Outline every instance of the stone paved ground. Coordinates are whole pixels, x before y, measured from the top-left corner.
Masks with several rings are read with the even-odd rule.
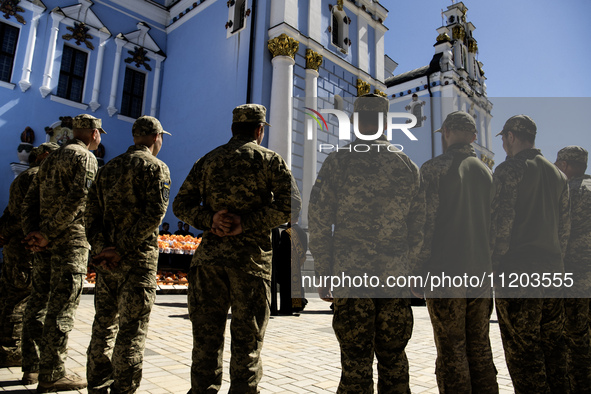
[[[286,317],[272,317],[267,330],[263,352],[264,376],[259,387],[263,393],[335,393],[340,375],[340,368],[338,344],[331,328],[331,315],[328,304],[318,299],[309,299],[310,303],[300,316]],[[190,386],[189,366],[192,343],[190,322],[187,315],[186,295],[158,295],[152,315],[144,362],[144,374],[139,393],[186,393]],[[436,352],[434,347],[431,324],[425,307],[413,307],[414,319],[414,332],[406,351],[410,362],[411,389],[413,393],[437,393],[434,369]],[[86,359],[85,352],[90,339],[91,326],[94,312],[92,295],[83,295],[74,330],[70,335],[68,369],[84,376]],[[512,387],[504,359],[498,325],[493,314],[491,325],[491,339],[501,393],[513,393]],[[0,391],[23,393],[35,392],[35,386],[23,386],[19,382],[21,375],[20,368],[0,369]],[[228,393],[229,339],[227,335],[224,353],[224,382],[221,393]]]

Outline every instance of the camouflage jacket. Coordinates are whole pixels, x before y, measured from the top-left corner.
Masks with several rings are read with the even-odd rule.
[[[569,200],[568,184],[564,175],[554,165],[544,158],[539,149],[525,149],[499,165],[493,175],[495,194],[493,201],[493,229],[495,235],[493,257],[493,269],[509,269],[514,272],[522,272],[526,271],[545,272],[560,271],[563,267],[563,259],[570,231]]]
[[[96,175],[98,166],[96,158],[86,147],[82,141],[75,139],[71,139],[63,146],[49,155],[41,165],[37,176],[32,183],[23,202],[22,221],[25,234],[38,230],[49,240],[51,249],[60,246],[73,246],[89,248],[85,233],[84,222],[84,213],[88,191]]]
[[[568,272],[587,273],[591,272],[591,175],[583,175],[585,176],[569,179],[569,185],[571,212],[571,230],[565,260],[565,268]]]
[[[158,257],[158,228],[166,212],[168,206],[171,180],[169,170],[166,164],[153,155],[145,145],[133,145],[128,148],[127,152],[111,160],[98,171],[97,178],[90,190],[85,214],[87,234],[94,255],[100,253],[103,248],[114,246],[122,258],[122,269],[126,270],[132,267],[140,267],[156,270]]]
[[[25,234],[23,233],[21,216],[22,210],[22,203],[25,197],[29,187],[39,170],[39,166],[35,166],[28,169],[17,176],[11,184],[9,192],[9,201],[0,220],[0,234],[8,239],[14,237],[24,238]]]
[[[409,274],[415,267],[423,241],[423,229],[425,218],[425,199],[418,167],[403,152],[387,150],[393,146],[383,136],[371,142],[371,152],[355,152],[357,144],[365,145],[365,141],[356,140],[346,147],[330,154],[323,163],[311,192],[308,219],[310,240],[309,246],[314,258],[315,272],[317,276],[337,275],[374,275],[378,277]]]
[[[271,279],[271,258],[272,254],[271,229],[289,221],[293,210],[296,215],[301,207],[301,199],[294,179],[284,160],[276,153],[258,145],[251,139],[234,136],[228,143],[213,150],[196,162],[180,189],[173,202],[173,212],[180,219],[198,229],[204,230],[203,239],[192,260],[192,265],[217,265],[244,270],[247,273],[267,279]],[[219,237],[210,232],[214,214],[224,208],[235,214],[240,215],[243,233],[236,236]]]
[[[424,163],[421,169],[426,195],[426,210],[425,239],[421,252],[422,272],[435,271],[458,274],[480,274],[491,271],[490,235],[491,223],[491,206],[493,194],[492,172],[476,156],[474,148],[469,144],[456,144],[449,147],[445,153]]]

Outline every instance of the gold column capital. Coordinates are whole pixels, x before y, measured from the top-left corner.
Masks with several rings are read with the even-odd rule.
[[[323,61],[323,56],[316,52],[311,49],[308,48],[306,51],[306,69],[312,69],[316,71],[318,71],[319,67],[322,65]]]
[[[279,36],[269,40],[268,43],[268,48],[274,58],[277,56],[288,56],[295,59],[295,54],[299,48],[299,42],[284,33]]]
[[[385,97],[387,98],[387,94],[384,92],[376,88],[375,90],[374,88],[374,93],[380,96]]]
[[[370,84],[360,79],[357,79],[357,96],[359,97],[364,95],[370,93]]]

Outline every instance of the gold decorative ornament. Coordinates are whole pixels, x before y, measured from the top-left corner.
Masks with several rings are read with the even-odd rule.
[[[370,93],[370,84],[360,79],[357,79],[357,96],[359,97],[364,95]]]
[[[466,35],[465,30],[462,26],[458,25],[456,26],[454,26],[452,30],[453,35],[453,39],[457,40],[458,39],[463,41]]]
[[[478,48],[476,40],[472,39],[468,42],[468,51],[471,53],[476,53],[478,50]]]
[[[299,48],[299,42],[284,33],[268,41],[268,48],[271,53],[273,57],[280,56],[288,56],[295,59],[295,54]]]
[[[314,69],[312,70],[318,71],[319,68],[322,64],[323,60],[323,56],[312,50],[308,48],[306,51],[306,69]]]
[[[444,32],[437,36],[437,43],[448,42],[452,41],[448,34]]]
[[[384,92],[376,88],[375,90],[374,88],[374,93],[378,95],[383,97],[387,97],[387,94]]]
[[[337,7],[339,11],[343,11],[343,0],[337,0]]]

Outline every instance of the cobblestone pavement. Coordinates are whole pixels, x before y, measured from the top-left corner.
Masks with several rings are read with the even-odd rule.
[[[335,393],[340,376],[340,366],[338,345],[331,327],[332,315],[328,304],[316,298],[309,298],[310,302],[305,311],[298,316],[284,316],[272,317],[269,323],[262,352],[264,372],[260,387],[262,393]],[[158,295],[152,314],[144,361],[143,378],[139,393],[186,393],[190,387],[190,357],[192,344],[191,329],[185,295]],[[436,353],[430,321],[425,307],[413,307],[414,319],[414,332],[406,351],[410,364],[411,388],[413,393],[438,393],[434,372]],[[85,376],[86,350],[89,342],[94,311],[92,295],[83,295],[77,314],[76,324],[69,341],[69,357],[66,365],[69,370],[80,375]],[[491,323],[491,339],[501,394],[513,392],[503,353],[498,325],[494,313]],[[22,386],[19,381],[21,375],[20,368],[0,369],[0,391],[19,393],[35,392],[36,385]],[[229,387],[228,372],[230,354],[229,335],[227,331],[224,353],[224,382],[221,393],[226,393]]]

